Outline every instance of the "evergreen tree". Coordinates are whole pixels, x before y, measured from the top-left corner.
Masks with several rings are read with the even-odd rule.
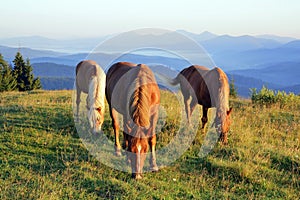
[[[36,89],[41,89],[41,83],[39,78],[34,79],[34,75],[32,74],[32,70],[33,70],[29,59],[25,60],[27,61],[25,62],[20,52],[18,52],[15,57],[14,62],[13,60],[14,65],[14,69],[13,71],[17,81],[17,87],[19,91],[26,91]]]
[[[30,61],[31,60],[27,59],[25,64],[24,73],[25,77],[28,77],[24,79],[25,84],[25,88],[26,92],[28,90],[41,89],[41,85],[39,77],[35,79],[34,80],[34,75],[32,73],[33,69],[30,63]]]
[[[16,86],[17,86],[17,82],[13,74],[12,69],[8,64],[3,58],[2,54],[0,54],[0,92],[5,91],[10,91],[15,90]]]
[[[34,78],[32,89],[33,87],[33,90],[38,89],[42,89],[42,85],[39,77],[38,76],[35,80]]]
[[[25,81],[24,81],[26,77],[24,75],[25,67],[25,63],[22,56],[20,52],[17,52],[17,53],[14,60],[13,61],[14,65],[13,74],[15,75],[17,82],[17,89],[20,91],[25,91]]]

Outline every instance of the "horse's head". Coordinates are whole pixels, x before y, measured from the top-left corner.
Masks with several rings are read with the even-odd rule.
[[[97,133],[101,131],[101,128],[104,121],[104,109],[101,107],[96,108],[92,107],[89,110],[88,114],[88,118],[90,125],[90,126],[93,130],[93,133]]]
[[[142,177],[142,170],[144,165],[145,157],[146,159],[146,154],[148,150],[148,138],[145,138],[143,133],[137,133],[136,136],[140,134],[141,135],[144,137],[141,137],[137,137],[130,135],[129,138],[128,149],[129,153],[128,154],[128,158],[131,164],[132,172],[132,177],[136,179],[141,179]],[[137,131],[143,131],[140,129],[144,129],[141,127],[139,127]]]
[[[230,125],[231,124],[230,115],[232,111],[232,108],[231,108],[224,114],[218,112],[216,119],[216,127],[220,133],[220,140],[225,144],[229,143],[228,142],[227,139],[227,135],[229,131]]]

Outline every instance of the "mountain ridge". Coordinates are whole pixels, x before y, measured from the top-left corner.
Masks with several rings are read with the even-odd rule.
[[[182,30],[178,30],[179,34],[175,32],[170,32],[160,35],[160,39],[154,39],[158,36],[154,34],[127,33],[130,40],[123,44],[126,46],[132,40],[139,41],[145,45],[150,45],[152,41],[161,42],[165,42],[165,48],[185,49],[190,47],[183,44],[175,42],[167,38],[180,38],[185,35],[194,41],[186,40],[191,42],[196,41],[200,46],[204,46],[207,52],[217,66],[222,68],[224,71],[239,77],[239,81],[237,81],[237,87],[244,92],[241,92],[245,95],[251,86],[255,86],[260,87],[265,84],[270,86],[273,89],[282,88],[288,91],[293,89],[298,92],[298,82],[297,74],[300,74],[298,68],[300,69],[300,39],[288,41],[293,38],[285,38],[273,36],[266,36],[267,38],[261,38],[248,35],[237,36],[223,35],[218,35],[208,32],[203,32],[199,34]],[[204,63],[190,63],[182,57],[172,58],[162,54],[157,54],[150,51],[150,55],[135,54],[135,51],[124,54],[106,51],[101,52],[101,50],[107,50],[110,48],[95,48],[91,54],[87,51],[80,51],[83,49],[94,49],[90,47],[95,45],[95,41],[100,39],[94,39],[90,38],[89,43],[84,39],[77,41],[69,47],[74,47],[73,53],[68,53],[41,49],[22,47],[7,47],[1,43],[4,39],[0,39],[0,53],[3,54],[5,60],[11,63],[15,56],[16,52],[20,51],[24,58],[29,58],[35,69],[34,73],[42,77],[46,80],[48,72],[48,77],[56,77],[51,79],[47,79],[48,84],[53,80],[60,82],[58,79],[66,77],[72,78],[74,74],[72,67],[74,68],[78,62],[84,59],[95,59],[102,67],[107,68],[112,61],[127,61],[139,63],[158,63],[169,66],[178,71],[191,64],[197,64],[209,66]],[[48,47],[54,46],[62,40],[51,39],[38,36],[28,36],[26,40],[36,40],[33,46],[38,45],[40,40],[51,43],[53,41],[57,43],[53,45],[49,43]],[[279,70],[280,66],[287,69],[286,74]],[[58,71],[63,70],[62,77],[52,71]],[[283,77],[284,83],[278,84],[278,80]],[[107,44],[115,44],[116,51],[119,44],[118,42]],[[281,38],[288,42],[284,43],[280,42]],[[68,43],[64,43],[58,48],[62,48]],[[288,64],[293,65],[293,70]],[[41,71],[36,71],[38,66]],[[21,39],[23,38],[14,38],[14,40]],[[203,61],[202,56],[201,59],[195,59]],[[200,55],[193,55],[196,57]]]

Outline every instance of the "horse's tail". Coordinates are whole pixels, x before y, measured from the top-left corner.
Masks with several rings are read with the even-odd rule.
[[[78,63],[76,67],[76,75],[77,75],[80,67],[84,61],[82,61]]]
[[[172,85],[174,86],[180,83],[180,79],[178,74],[174,79],[169,79],[168,82]]]
[[[180,74],[179,74],[173,79],[170,78],[164,75],[158,73],[155,75],[157,75],[159,79],[165,83],[167,83],[174,86],[180,83]]]
[[[151,101],[150,96],[151,94],[149,90],[150,89],[146,79],[145,76],[142,76],[138,77],[135,83],[134,82],[135,88],[133,93],[131,96],[129,103],[129,113],[134,122],[139,126],[146,127],[150,126],[150,103],[151,105],[150,99]],[[142,66],[141,69],[142,71]]]

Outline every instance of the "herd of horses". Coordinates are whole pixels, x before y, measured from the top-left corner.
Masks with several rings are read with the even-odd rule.
[[[115,139],[115,154],[120,157],[122,147],[127,151],[127,161],[131,164],[132,174],[133,178],[138,179],[142,178],[142,171],[147,152],[150,150],[150,165],[151,171],[158,171],[155,152],[156,140],[155,130],[158,119],[158,115],[160,100],[160,91],[154,75],[150,68],[146,65],[126,62],[120,62],[113,64],[105,74],[101,67],[94,61],[88,60],[80,62],[76,67],[76,101],[77,109],[76,113],[78,117],[79,112],[80,96],[81,92],[88,94],[86,101],[88,113],[88,120],[93,132],[99,132],[104,121],[105,101],[106,96],[109,108]],[[196,105],[198,104],[202,105],[202,129],[208,121],[207,113],[209,108],[216,107],[215,126],[220,134],[220,140],[227,145],[227,136],[230,124],[230,114],[232,110],[229,106],[229,90],[228,79],[225,73],[219,68],[214,68],[210,70],[204,66],[193,65],[184,69],[173,79],[168,79],[168,82],[173,85],[180,84],[181,91],[183,95],[188,122],[191,123],[191,115]],[[121,147],[119,139],[119,131],[120,129],[117,117],[120,113],[123,117],[123,136],[124,140]]]

